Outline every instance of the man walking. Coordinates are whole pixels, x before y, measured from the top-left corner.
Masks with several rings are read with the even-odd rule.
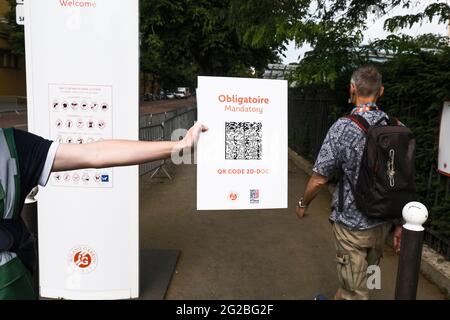
[[[370,127],[390,118],[377,106],[377,99],[383,95],[382,77],[379,71],[373,66],[363,66],[356,70],[351,77],[350,90],[350,102],[355,106],[351,113],[351,117],[345,117],[336,121],[329,130],[325,138],[313,168],[314,173],[307,185],[304,195],[300,200],[296,209],[297,216],[301,218],[305,217],[309,205],[335,172],[341,173],[342,177],[338,188],[332,198],[330,221],[332,225],[336,249],[337,270],[340,286],[335,295],[335,300],[367,300],[369,296],[369,290],[367,286],[367,268],[372,265],[378,265],[382,257],[384,243],[395,222],[391,219],[376,218],[363,213],[357,205],[355,198],[355,192],[366,142],[366,134],[359,124],[351,118],[361,116]],[[398,252],[400,248],[401,226],[396,226],[394,233],[394,249]]]

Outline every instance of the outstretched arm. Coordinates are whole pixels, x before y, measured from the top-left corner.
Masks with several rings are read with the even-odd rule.
[[[200,133],[208,129],[197,122],[188,132],[184,139],[180,141],[150,142],[142,141],[113,140],[109,140],[87,144],[73,145],[75,144],[63,144],[59,146],[52,169],[53,172],[73,170],[87,168],[101,168],[132,165],[168,158],[172,152],[178,152],[185,148],[191,148],[198,140]]]

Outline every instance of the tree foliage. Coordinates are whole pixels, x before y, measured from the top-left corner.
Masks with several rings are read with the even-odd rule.
[[[197,73],[201,75],[239,76],[243,75],[250,76],[250,67],[262,72],[269,62],[279,61],[278,55],[284,47],[286,36],[281,23],[289,10],[296,1],[254,0],[245,1],[231,0],[220,1],[208,0],[176,0],[172,1],[160,0],[141,0],[142,65],[143,69],[158,75],[162,82],[173,82],[175,77],[179,77],[180,73],[187,77]]]
[[[363,48],[363,31],[367,29],[368,22],[379,18],[397,8],[412,8],[417,4],[417,0],[339,0],[333,1],[318,0],[310,2],[310,8],[308,13],[291,26],[289,34],[291,38],[295,39],[297,45],[300,46],[306,43],[310,44],[313,48],[300,63],[297,71],[293,78],[303,84],[323,84],[334,86],[334,82],[338,77],[346,72],[345,67],[362,56],[363,51],[368,53],[368,48]],[[396,16],[386,20],[384,28],[392,32],[402,28],[407,28],[422,22],[427,19],[431,20],[435,17],[441,23],[448,23],[450,19],[450,6],[446,3],[438,1],[427,6],[423,11],[413,15]],[[411,42],[408,38],[397,35],[389,37],[385,40],[380,40],[379,45],[384,41],[385,45],[391,49],[400,50],[402,45],[410,46]],[[442,46],[446,39],[441,39],[438,46]],[[433,48],[432,43],[427,43],[426,48]],[[429,41],[435,41],[429,37]],[[421,41],[426,41],[425,37]]]

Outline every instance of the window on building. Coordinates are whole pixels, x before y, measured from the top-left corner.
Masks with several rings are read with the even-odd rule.
[[[9,51],[0,51],[0,68],[17,69],[19,68],[19,58],[17,55],[13,54]]]

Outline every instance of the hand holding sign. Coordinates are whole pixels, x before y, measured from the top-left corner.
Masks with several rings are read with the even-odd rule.
[[[185,137],[183,138],[182,143],[183,148],[191,148],[195,146],[198,142],[200,135],[200,133],[208,131],[207,127],[198,122],[194,125],[194,126],[190,128]]]

